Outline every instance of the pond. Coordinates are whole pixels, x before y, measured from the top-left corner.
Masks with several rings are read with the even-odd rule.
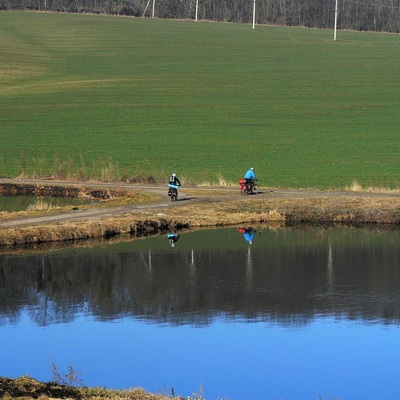
[[[337,228],[288,228],[272,229],[256,227],[254,231],[233,228],[182,233],[175,241],[165,236],[99,244],[95,246],[0,255],[0,332],[2,344],[0,375],[10,377],[27,375],[46,382],[53,378],[52,363],[62,373],[73,367],[85,385],[121,389],[141,387],[149,391],[188,396],[199,392],[208,400],[222,398],[237,399],[359,399],[396,398],[400,390],[399,368],[400,364],[400,232],[375,229]]]
[[[0,196],[0,212],[4,211],[11,212],[26,211],[30,209],[48,209],[67,206],[77,206],[91,203],[87,200],[83,200],[78,198],[54,197],[45,197],[23,196]]]

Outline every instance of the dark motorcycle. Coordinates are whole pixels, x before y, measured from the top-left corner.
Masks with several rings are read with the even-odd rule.
[[[170,184],[169,185],[168,196],[170,196],[172,202],[173,201],[177,201],[178,199],[178,185]]]

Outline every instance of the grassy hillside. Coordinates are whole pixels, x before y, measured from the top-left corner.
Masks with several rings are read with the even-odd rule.
[[[398,35],[338,31],[338,42],[333,42],[333,31],[296,28],[258,26],[253,31],[250,25],[83,15],[7,12],[0,12],[0,175],[46,174],[128,178],[151,175],[164,179],[173,171],[190,182],[216,181],[218,173],[228,180],[236,182],[250,165],[255,167],[261,184],[272,186],[334,188],[348,186],[354,178],[364,185],[399,187],[399,170],[400,74],[400,39]]]

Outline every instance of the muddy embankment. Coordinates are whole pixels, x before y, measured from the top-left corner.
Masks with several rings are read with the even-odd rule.
[[[78,211],[64,210],[37,211],[33,214],[19,213],[0,213],[0,247],[9,246],[23,246],[51,242],[61,242],[115,237],[119,235],[129,235],[135,237],[159,234],[186,229],[234,225],[242,225],[273,224],[277,226],[284,226],[300,224],[315,224],[380,225],[386,229],[398,229],[400,225],[400,196],[383,194],[304,191],[270,191],[253,196],[241,197],[227,191],[225,195],[203,195],[199,189],[195,196],[184,198],[173,205],[167,199],[143,197],[139,191],[88,187],[49,185],[0,184],[0,195],[60,196],[65,197],[78,197],[100,201],[100,203]]]
[[[109,199],[112,195],[108,189],[99,189],[74,186],[60,186],[56,185],[28,184],[2,183],[0,185],[0,196],[21,196],[44,197],[82,198],[93,199]]]

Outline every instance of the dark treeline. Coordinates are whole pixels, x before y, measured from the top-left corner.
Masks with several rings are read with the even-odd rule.
[[[267,24],[324,28],[334,28],[335,0],[256,0],[256,24]],[[27,10],[82,13],[90,13],[135,16],[151,16],[153,8],[153,0],[0,0],[0,10]],[[370,31],[400,32],[400,0],[338,0],[338,29],[346,29]],[[197,16],[199,20],[225,21],[229,22],[244,23],[252,22],[253,14],[253,0],[198,0],[198,11]],[[154,0],[154,16],[160,18],[195,19],[196,0]]]

